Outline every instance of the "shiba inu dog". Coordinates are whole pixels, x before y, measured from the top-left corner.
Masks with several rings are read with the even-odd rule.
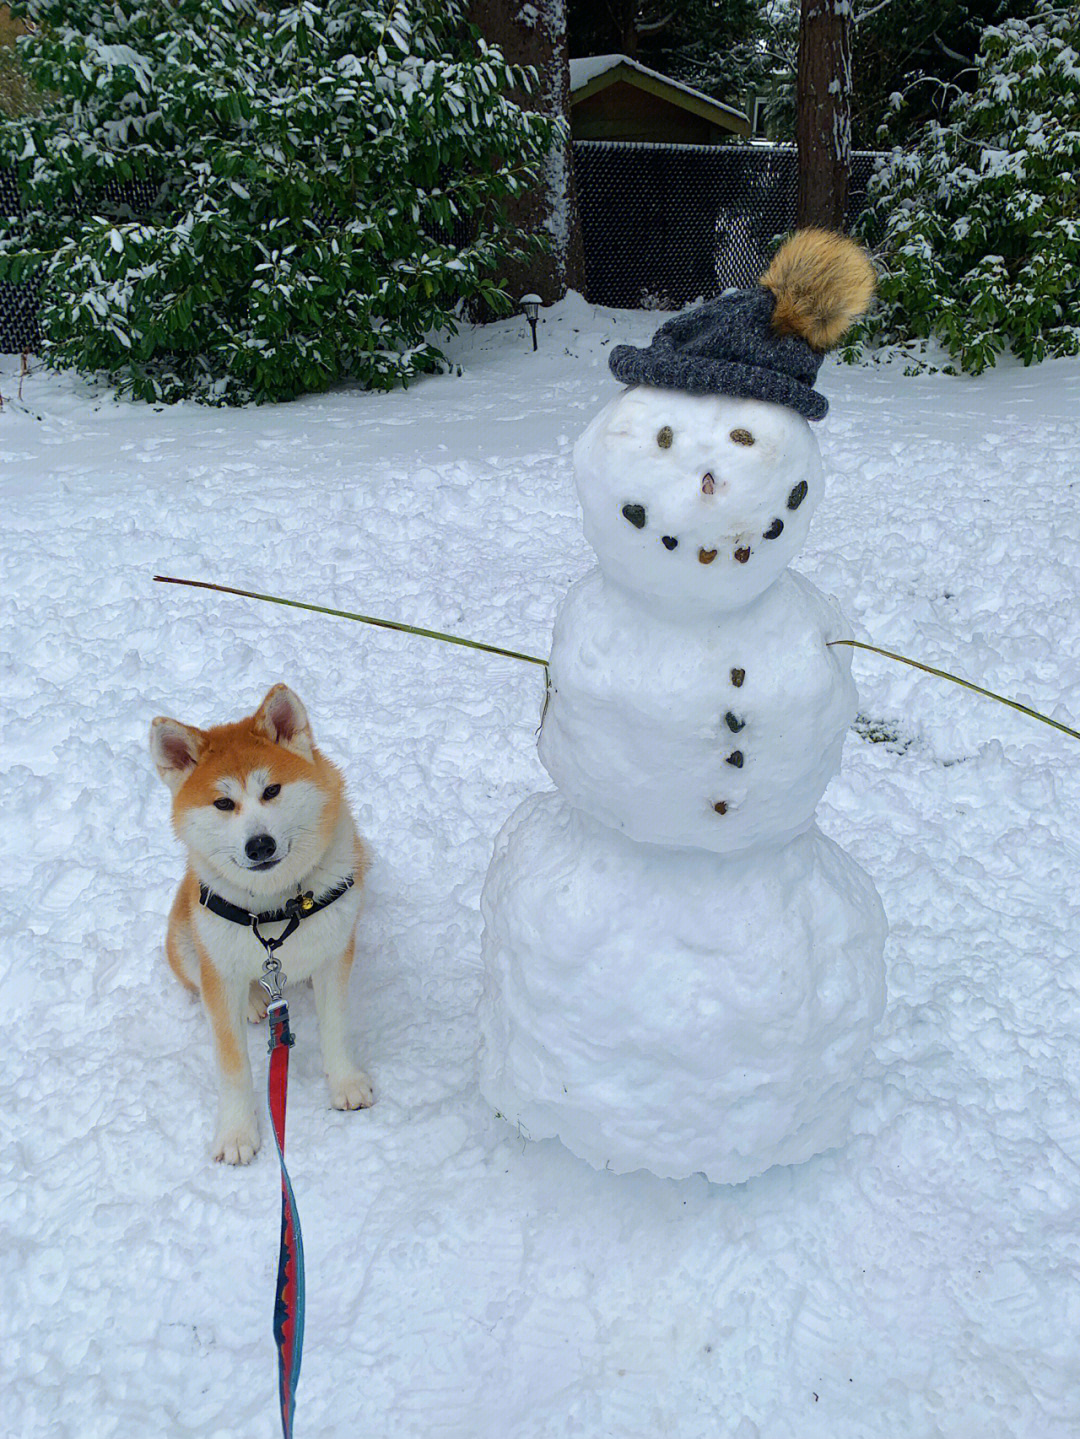
[[[173,794],[173,827],[188,851],[188,867],[170,912],[166,944],[167,961],[182,983],[201,997],[209,1022],[218,1071],[219,1107],[212,1156],[229,1164],[248,1164],[260,1145],[244,1020],[265,1018],[267,1001],[258,983],[267,954],[257,935],[274,939],[291,930],[277,955],[288,981],[312,981],[332,1106],[346,1111],[372,1104],[371,1083],[350,1057],[345,1032],[348,980],[354,956],[354,934],[369,857],[346,804],[342,774],[315,747],[304,705],[287,686],[272,687],[253,716],[204,730],[161,716],[151,722],[150,747],[159,774]]]

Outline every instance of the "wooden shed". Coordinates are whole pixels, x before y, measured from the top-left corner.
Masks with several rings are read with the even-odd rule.
[[[747,114],[660,74],[621,54],[570,59],[572,139],[711,145],[737,137],[748,138],[752,129]]]

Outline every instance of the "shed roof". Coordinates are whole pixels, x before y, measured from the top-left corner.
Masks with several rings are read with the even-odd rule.
[[[633,85],[726,129],[748,134],[751,125],[745,113],[733,106],[727,105],[645,66],[622,54],[570,58],[570,87],[572,104],[579,102],[620,81]]]

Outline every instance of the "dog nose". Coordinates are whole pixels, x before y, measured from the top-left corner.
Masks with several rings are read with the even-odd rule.
[[[274,855],[276,848],[276,842],[272,836],[267,833],[253,835],[246,843],[245,852],[248,858],[254,863],[260,863],[269,859]]]

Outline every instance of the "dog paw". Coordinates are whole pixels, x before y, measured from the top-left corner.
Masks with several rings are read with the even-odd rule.
[[[332,1107],[339,1110],[351,1110],[362,1109],[372,1106],[374,1099],[373,1090],[370,1080],[363,1072],[356,1070],[330,1081],[330,1087]]]
[[[260,1147],[260,1137],[257,1124],[253,1123],[237,1125],[219,1130],[213,1141],[213,1158],[217,1162],[233,1165],[245,1165],[251,1162]]]
[[[260,1023],[266,1019],[268,1008],[268,998],[265,992],[257,981],[252,981],[249,988],[247,1017],[250,1023]]]

